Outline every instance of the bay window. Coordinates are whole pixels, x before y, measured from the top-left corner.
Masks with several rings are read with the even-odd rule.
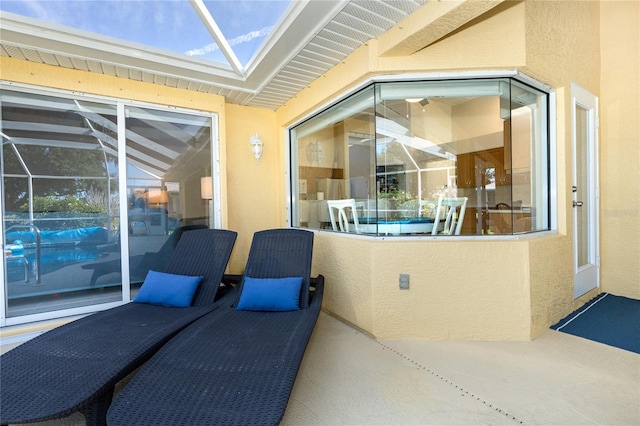
[[[513,77],[502,78],[463,79],[387,82],[375,82],[290,129],[293,222],[294,226],[367,235],[435,235],[439,236],[508,235],[546,230],[550,227],[549,204],[548,94]]]

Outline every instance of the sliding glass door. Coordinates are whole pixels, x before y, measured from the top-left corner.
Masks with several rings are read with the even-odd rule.
[[[112,306],[130,300],[150,269],[162,271],[183,229],[219,226],[219,217],[212,217],[219,182],[212,168],[214,136],[217,132],[215,115],[144,105],[134,105],[117,100],[4,88],[0,91],[1,113],[2,155],[0,163],[2,174],[2,239],[4,255],[0,267],[3,279],[0,325],[85,313],[96,309],[96,305]]]

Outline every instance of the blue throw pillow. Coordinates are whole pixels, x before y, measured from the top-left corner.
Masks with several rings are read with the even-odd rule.
[[[149,270],[144,282],[133,301],[137,303],[145,303],[169,307],[186,307],[190,306],[195,293],[200,282],[204,276],[188,276],[163,273]]]
[[[245,277],[241,296],[235,309],[240,310],[263,311],[290,311],[299,310],[299,305],[300,291],[302,283],[302,277],[272,278],[264,279]]]

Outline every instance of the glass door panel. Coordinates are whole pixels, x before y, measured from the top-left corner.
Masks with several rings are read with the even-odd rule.
[[[211,149],[212,121],[211,116],[200,116],[131,106],[126,108],[128,233],[129,237],[129,271],[132,295],[136,292],[149,270],[163,271],[179,237],[181,228],[212,227],[212,206],[211,175],[212,153]]]
[[[117,122],[115,105],[3,90],[2,95],[2,183],[5,304],[7,318],[122,300],[121,282],[97,281],[95,272],[106,263],[112,262],[116,270],[120,271],[119,224]]]
[[[575,129],[576,135],[575,157],[576,175],[577,183],[575,192],[577,200],[584,200],[589,187],[588,179],[587,160],[587,135],[585,131],[588,124],[588,110],[577,104],[575,111],[576,125]],[[578,270],[589,263],[590,240],[588,237],[589,225],[589,209],[583,208],[579,208],[576,202],[576,258]]]

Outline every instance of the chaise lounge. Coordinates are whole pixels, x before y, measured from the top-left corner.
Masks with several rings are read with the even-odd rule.
[[[130,256],[129,263],[131,282],[144,280],[146,273],[149,269],[155,270],[159,270],[165,266],[184,232],[200,229],[207,229],[207,225],[187,225],[176,229],[157,252],[149,252],[135,256]],[[90,286],[94,287],[100,277],[114,273],[119,273],[121,269],[119,256],[114,259],[107,255],[105,259],[102,259],[92,263],[81,265],[82,269],[92,270],[92,275],[90,281]],[[113,244],[119,252],[120,241],[116,244]]]
[[[315,279],[310,278],[313,241],[314,233],[299,229],[277,229],[257,232],[253,238],[244,276],[234,292],[238,294],[237,300],[227,301],[224,306],[196,321],[179,333],[142,367],[114,400],[107,415],[108,425],[155,425],[276,424],[281,421],[304,353],[318,317],[322,301],[324,280],[321,274]]]
[[[20,345],[0,357],[0,424],[33,422],[61,418],[78,411],[83,413],[88,425],[105,425],[107,409],[111,401],[115,385],[149,359],[162,345],[192,322],[226,304],[224,298],[216,301],[221,291],[221,283],[237,235],[234,231],[205,229],[184,232],[166,267],[166,274],[197,277],[190,305],[186,307],[170,307],[153,304],[154,300],[138,300],[146,303],[134,303],[145,288],[145,282],[134,302],[93,314],[54,329]],[[166,276],[161,276],[160,285],[172,285],[170,292],[179,286],[166,280]]]

